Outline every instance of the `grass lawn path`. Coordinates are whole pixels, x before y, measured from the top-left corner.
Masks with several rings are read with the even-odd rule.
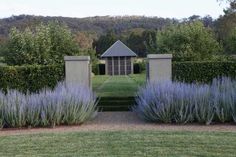
[[[103,97],[130,97],[135,96],[136,93],[139,86],[133,79],[128,76],[111,76],[105,81],[104,81],[102,85],[95,90],[98,95],[98,96]]]

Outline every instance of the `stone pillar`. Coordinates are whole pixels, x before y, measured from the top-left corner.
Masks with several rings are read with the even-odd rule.
[[[72,83],[76,83],[84,85],[91,87],[91,72],[90,57],[88,56],[66,56],[64,57],[65,63],[65,68],[66,82]]]
[[[170,81],[172,80],[172,54],[151,54],[147,56],[148,63],[147,64],[147,80],[151,82]]]

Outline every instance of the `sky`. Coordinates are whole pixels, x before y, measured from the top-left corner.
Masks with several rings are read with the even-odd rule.
[[[11,17],[9,16],[16,15],[25,14],[32,15],[53,16],[76,17],[100,16],[104,16],[108,15],[113,16],[138,15],[143,16],[151,16],[175,18],[181,19],[182,18],[186,18],[192,15],[197,15],[204,16],[209,15],[215,18],[223,14],[223,8],[225,8],[226,4],[220,4],[215,0],[0,0],[0,18]]]

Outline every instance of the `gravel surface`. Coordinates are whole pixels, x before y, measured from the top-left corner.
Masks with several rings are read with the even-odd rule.
[[[13,135],[25,134],[44,133],[66,132],[87,131],[123,131],[142,130],[146,130],[167,131],[209,131],[232,132],[236,132],[236,125],[226,124],[220,124],[207,126],[205,125],[191,124],[185,125],[163,124],[156,124],[150,123],[143,121],[140,119],[138,117],[135,113],[129,112],[100,112],[94,119],[82,125],[72,126],[60,126],[53,128],[44,128],[22,129],[4,129],[0,131],[0,136]]]

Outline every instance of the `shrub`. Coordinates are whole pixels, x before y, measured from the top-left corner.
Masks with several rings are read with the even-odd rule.
[[[232,80],[228,78],[222,78],[220,79],[215,79],[211,85],[204,84],[190,84],[175,82],[147,83],[147,85],[140,89],[137,95],[136,102],[137,105],[134,107],[134,111],[138,113],[142,118],[146,120],[155,122],[174,123],[181,123],[183,124],[191,122],[196,122],[208,124],[212,123],[213,121],[218,122],[230,122],[235,121],[236,114],[236,100],[235,96],[236,90],[236,81]]]
[[[2,121],[4,127],[25,127],[52,126],[64,124],[67,125],[76,124],[80,124],[92,117],[96,115],[96,104],[97,106],[96,98],[93,93],[88,87],[72,84],[59,83],[54,90],[48,89],[42,89],[39,93],[29,94],[24,94],[15,90],[9,90],[6,94],[0,93],[0,100],[1,104],[0,110],[2,114]]]
[[[236,62],[226,61],[228,62],[173,62],[172,66],[173,76],[173,80],[178,81],[190,83],[197,82],[206,83],[210,83],[215,78],[225,76],[229,77],[236,78]]]
[[[8,89],[16,89],[18,90],[26,93],[27,91],[32,92],[36,92],[45,87],[54,88],[58,82],[64,79],[64,65],[50,65],[46,66],[34,65],[27,65],[23,66],[0,66],[0,89],[4,90],[5,91]]]

